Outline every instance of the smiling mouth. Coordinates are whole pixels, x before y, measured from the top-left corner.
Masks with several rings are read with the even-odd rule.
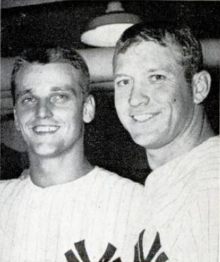
[[[48,126],[41,125],[33,127],[33,131],[36,133],[41,135],[46,134],[53,134],[61,127],[57,126],[50,126],[52,125]]]
[[[132,117],[134,120],[135,121],[141,123],[142,123],[146,122],[150,120],[159,114],[160,113],[155,113],[153,114],[144,114],[136,115],[132,115]]]

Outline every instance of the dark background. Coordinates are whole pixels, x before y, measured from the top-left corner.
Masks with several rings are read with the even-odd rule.
[[[80,42],[80,36],[88,22],[93,18],[104,14],[107,5],[107,1],[69,1],[27,6],[7,8],[4,8],[4,0],[2,6],[2,22],[1,57],[12,57],[17,56],[24,48],[45,46],[49,47],[58,46],[70,46],[80,49],[89,48]],[[102,90],[94,88],[93,93],[95,97],[97,106],[95,119],[91,124],[86,125],[85,140],[86,155],[91,162],[116,172],[123,176],[128,177],[135,181],[142,183],[150,171],[147,162],[144,150],[138,146],[134,144],[129,135],[121,125],[117,117],[114,106],[114,95],[113,90]],[[220,21],[219,11],[220,4],[216,1],[198,1],[194,2],[186,1],[171,2],[163,1],[159,2],[153,1],[123,1],[123,6],[127,12],[131,12],[139,15],[144,22],[155,23],[182,22],[192,27],[200,39],[205,39],[220,38],[220,33],[219,29]],[[16,177],[20,174],[22,169],[28,166],[27,155],[24,153],[17,152],[1,143],[1,178],[9,178]],[[219,67],[214,68],[207,68],[211,74],[213,79],[211,92],[205,103],[206,109],[212,125],[216,133],[219,133]],[[1,121],[8,121],[14,117],[10,115],[1,115]]]

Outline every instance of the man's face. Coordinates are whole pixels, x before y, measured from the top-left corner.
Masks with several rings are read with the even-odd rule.
[[[115,105],[120,120],[131,136],[136,143],[148,149],[155,149],[160,148],[177,140],[182,136],[190,124],[194,114],[194,106],[191,87],[189,87],[184,76],[184,68],[180,65],[181,53],[175,45],[164,47],[154,42],[142,42],[131,47],[123,54],[119,54],[115,61],[114,67],[115,97]]]
[[[14,111],[15,115],[15,121],[17,129],[21,131],[31,153],[43,156],[56,156],[71,149],[77,142],[82,141],[83,131],[83,121],[88,122],[92,120],[94,112],[88,112],[95,109],[91,105],[92,97],[88,97],[83,104],[83,96],[80,85],[80,73],[69,64],[59,63],[45,64],[47,65],[35,64],[28,65],[19,71],[16,80],[16,103]],[[90,113],[91,119],[88,116]]]

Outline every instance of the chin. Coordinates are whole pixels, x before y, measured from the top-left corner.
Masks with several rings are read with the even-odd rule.
[[[146,134],[147,135],[140,135],[134,134],[136,135],[131,135],[132,138],[135,143],[142,147],[146,149],[157,149],[163,146],[163,141],[162,143],[161,139],[157,139],[155,136],[151,136]]]
[[[45,146],[41,147],[33,148],[29,151],[31,152],[35,155],[42,157],[47,157],[49,158],[54,157],[58,155],[59,155],[59,153],[57,149]]]
[[[134,142],[140,146],[146,148],[148,148],[149,144],[151,144],[151,142],[147,139],[145,138],[147,137],[144,138],[140,136],[134,135],[131,136]]]

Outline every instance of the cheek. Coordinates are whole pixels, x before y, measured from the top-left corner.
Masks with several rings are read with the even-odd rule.
[[[118,105],[121,105],[122,101],[121,96],[117,93],[115,93],[114,99],[114,103],[117,111],[120,111],[121,107]]]
[[[25,111],[18,111],[17,114],[17,122],[18,122],[20,126],[25,126],[25,125],[31,118],[31,111],[29,110]]]
[[[127,113],[128,110],[126,106],[123,102],[119,100],[115,105],[116,111],[117,114],[121,121],[123,121],[124,116],[128,114]]]
[[[183,103],[184,105],[184,100],[185,100],[182,95],[179,89],[174,86],[175,87],[171,88],[170,89],[165,95],[164,93],[164,98],[170,105],[171,106],[179,107],[180,105],[180,108]]]
[[[171,107],[176,105],[180,99],[176,93],[174,92],[162,92],[164,93],[160,92],[162,93],[157,93],[155,99],[159,105],[160,104],[163,108],[163,106],[166,107],[170,108]]]
[[[171,109],[172,107],[172,114],[173,116],[180,125],[180,122],[188,116],[191,109],[191,108],[187,102],[183,100],[185,99],[179,96],[177,96],[172,99]]]
[[[127,103],[128,105],[129,97],[130,96],[128,91],[122,90],[124,91],[115,91],[115,97],[114,95],[115,102],[115,106],[120,107],[123,105],[123,107],[126,106]]]
[[[162,103],[168,103],[170,104],[178,102],[180,99],[182,95],[181,93],[181,89],[183,88],[176,78],[172,79],[169,79],[166,81],[156,86],[155,90],[153,90],[153,95]]]
[[[173,104],[177,104],[181,111],[182,110],[187,115],[192,110],[194,106],[193,105],[193,99],[191,94],[190,91],[189,92],[185,92],[177,94],[176,95],[174,98],[173,103]]]
[[[65,110],[60,110],[56,112],[58,113],[54,113],[54,117],[55,119],[59,119],[61,121],[65,121],[67,125],[75,125],[74,121],[78,123],[83,121],[83,108],[81,107],[73,107]]]

